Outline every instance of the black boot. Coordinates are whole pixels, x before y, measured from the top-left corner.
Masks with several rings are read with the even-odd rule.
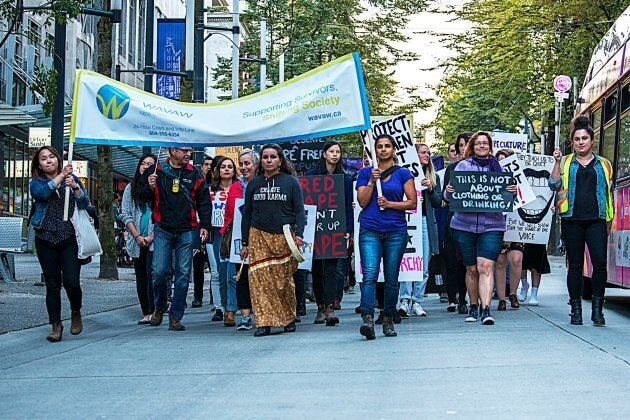
[[[373,316],[368,314],[366,315],[362,315],[362,318],[363,322],[360,328],[360,334],[366,337],[367,340],[371,340],[375,339],[375,335],[373,317]]]
[[[583,324],[582,319],[582,312],[581,299],[571,299],[569,302],[571,306],[571,315],[570,313],[571,318],[570,323],[573,325],[581,325]]]
[[[594,326],[605,326],[605,321],[602,310],[603,309],[604,297],[592,296],[592,312],[591,319]]]
[[[393,337],[397,336],[397,333],[395,332],[393,320],[392,316],[389,316],[385,315],[383,319],[383,323],[382,326],[383,330],[383,334],[387,337]]]

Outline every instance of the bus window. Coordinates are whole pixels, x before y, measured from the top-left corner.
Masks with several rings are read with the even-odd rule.
[[[626,110],[630,108],[630,83],[625,85],[622,89],[622,98],[621,111],[622,113]]]
[[[593,150],[597,153],[599,153],[600,134],[601,118],[601,106],[592,111],[592,116],[591,118],[592,122],[592,126],[594,130],[595,135],[594,142],[594,148]]]
[[[621,117],[620,131],[621,129],[620,135],[618,151],[617,179],[620,179],[630,177],[630,110]]]
[[[606,158],[611,162],[614,162],[615,142],[615,123],[613,119],[613,122],[609,124],[604,128],[602,156]]]
[[[617,96],[618,95],[614,94],[606,98],[605,105],[604,119],[604,123],[607,123],[612,120],[615,119],[617,110]]]

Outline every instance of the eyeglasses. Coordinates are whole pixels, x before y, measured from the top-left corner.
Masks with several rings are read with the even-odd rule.
[[[192,149],[188,148],[185,149],[183,148],[174,147],[176,148],[173,148],[185,154],[190,154],[192,153]]]

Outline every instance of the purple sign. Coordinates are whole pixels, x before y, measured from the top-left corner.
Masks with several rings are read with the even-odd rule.
[[[183,61],[183,56],[185,49],[185,19],[157,19],[157,69],[161,70],[176,71],[182,71]],[[156,94],[170,99],[179,100],[180,96],[180,92],[181,80],[179,76],[170,76],[158,74],[156,82]]]

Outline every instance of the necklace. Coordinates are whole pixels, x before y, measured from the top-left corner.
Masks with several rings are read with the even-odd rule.
[[[594,159],[594,155],[592,154],[590,154],[590,156],[586,158],[579,158],[581,157],[576,155],[576,159],[580,165],[584,167],[588,166],[593,159]]]

